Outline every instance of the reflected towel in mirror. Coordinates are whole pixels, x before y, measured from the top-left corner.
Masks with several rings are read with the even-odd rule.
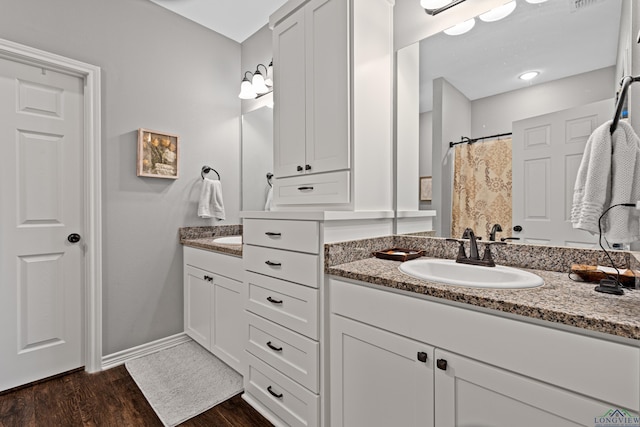
[[[640,140],[629,123],[621,121],[613,135],[609,131],[612,121],[607,121],[595,130],[589,138],[578,172],[574,189],[571,217],[573,228],[582,229],[595,234],[599,233],[598,223],[600,216],[609,206],[622,203],[634,203],[640,199]],[[629,243],[640,239],[640,221],[634,209],[620,207],[610,211],[603,220],[603,234],[610,243]]]

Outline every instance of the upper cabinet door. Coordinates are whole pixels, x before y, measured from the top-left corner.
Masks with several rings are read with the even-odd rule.
[[[305,9],[306,13],[305,22],[306,26],[305,37],[307,66],[306,71],[307,120],[306,131],[306,159],[305,168],[308,173],[328,172],[349,168],[349,65],[348,0],[311,0]]]
[[[302,8],[280,23],[273,29],[274,55],[274,174],[279,178],[304,174],[344,170],[349,168],[349,65],[348,0],[312,0]]]
[[[301,9],[277,25],[273,30],[274,65],[274,173],[277,178],[304,174],[305,156],[306,99],[305,92],[305,79],[306,69],[305,50],[304,9]]]

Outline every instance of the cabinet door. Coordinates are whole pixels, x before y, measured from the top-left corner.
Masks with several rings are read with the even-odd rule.
[[[435,354],[438,367],[435,371],[435,424],[439,427],[474,427],[478,426],[495,427],[529,427],[552,426],[556,427],[581,426],[594,426],[594,419],[604,415],[613,408],[609,405],[550,385],[438,349]]]
[[[377,426],[434,427],[433,398],[433,348],[421,343],[363,324],[332,314],[331,319],[331,427],[352,426]]]
[[[240,373],[244,374],[243,363],[244,346],[246,338],[245,328],[246,322],[244,315],[242,289],[243,283],[220,276],[215,276],[211,297],[212,312],[211,317],[211,351],[222,360]]]
[[[274,173],[277,178],[303,174],[305,163],[305,132],[306,120],[305,71],[304,10],[303,8],[286,19],[273,29],[274,64]]]
[[[349,65],[348,0],[312,0],[305,7],[305,35],[307,67],[306,72],[307,119],[306,128],[306,157],[305,170],[309,173],[327,172],[349,168]]]
[[[210,309],[211,283],[209,278],[213,278],[213,274],[187,265],[185,265],[184,272],[184,329],[186,334],[205,348],[209,349],[210,345]]]

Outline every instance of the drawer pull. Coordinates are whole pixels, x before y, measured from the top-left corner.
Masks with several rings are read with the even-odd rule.
[[[267,301],[271,302],[273,304],[281,304],[284,302],[281,300],[276,300],[269,296],[268,298],[267,296]]]
[[[265,344],[269,347],[269,348],[277,352],[280,352],[284,349],[281,347],[276,347],[273,345],[272,345],[271,341],[270,341]]]
[[[265,236],[266,235],[270,237],[277,237],[281,236],[281,233],[277,232],[265,232]]]
[[[270,266],[281,266],[282,264],[277,262],[267,261],[265,261],[265,265],[266,264]]]
[[[301,186],[303,187],[298,187],[298,190],[301,191],[309,191],[314,189],[314,187],[312,186]]]
[[[282,393],[278,394],[273,391],[272,390],[271,386],[268,386],[267,389],[270,394],[275,397],[279,399],[282,399],[283,395]]]
[[[446,359],[437,359],[436,365],[439,369],[443,370],[447,370],[447,368],[448,364]]]

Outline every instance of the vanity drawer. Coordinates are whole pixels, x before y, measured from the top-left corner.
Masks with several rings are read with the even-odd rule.
[[[244,269],[250,271],[302,284],[308,286],[318,288],[319,260],[319,256],[308,254],[254,246],[245,244],[243,251]]]
[[[203,249],[199,249],[187,246],[183,246],[183,260],[184,264],[221,275],[238,281],[242,281],[243,267],[243,261],[241,257],[213,252]]]
[[[312,339],[318,339],[319,334],[318,329],[319,306],[318,299],[318,290],[249,272],[245,272],[245,279],[248,293],[245,308],[250,311],[285,327],[300,333]]]
[[[275,220],[247,219],[243,223],[243,235],[244,243],[255,245],[317,254],[319,251],[319,223],[315,221]]]
[[[319,415],[320,397],[306,389],[249,353],[249,367],[248,374],[245,378],[245,391],[255,398],[277,416],[290,426],[313,427],[318,425]]]
[[[350,189],[349,172],[345,171],[336,172],[324,173],[286,178],[280,178],[274,181],[274,203],[278,205],[298,205],[321,204],[345,204],[350,202]]]
[[[248,320],[249,338],[247,350],[273,367],[315,393],[318,393],[319,378],[318,367],[319,363],[319,343],[248,312]]]

